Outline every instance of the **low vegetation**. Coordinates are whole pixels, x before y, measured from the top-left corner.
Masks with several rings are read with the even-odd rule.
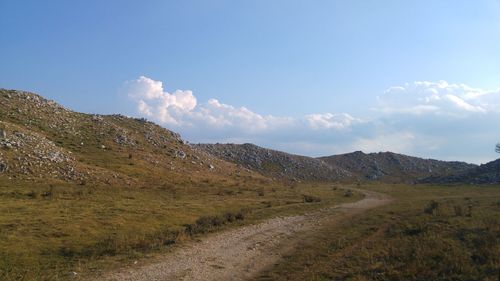
[[[57,181],[25,181],[0,177],[0,280],[66,280],[70,274],[77,273],[76,278],[84,279],[103,270],[129,263],[146,255],[150,256],[167,250],[179,243],[195,238],[199,235],[229,227],[251,223],[277,215],[289,215],[309,211],[340,202],[359,200],[359,194],[353,198],[344,198],[342,189],[332,190],[331,185],[311,184],[288,184],[248,181],[242,179],[238,181],[214,182],[209,179],[201,183],[180,183],[173,185],[119,187],[106,185],[98,186],[75,184]],[[309,203],[304,202],[304,192],[316,199]]]
[[[275,267],[268,270],[257,279],[262,280],[498,280],[500,273],[500,187],[472,187],[378,186],[369,187],[390,194],[397,199],[392,204],[367,213],[361,214],[342,223],[325,226],[322,230],[307,237],[300,246]]]

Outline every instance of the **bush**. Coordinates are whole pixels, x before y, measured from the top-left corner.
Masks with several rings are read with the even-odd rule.
[[[464,211],[462,207],[463,206],[458,205],[454,205],[453,207],[455,215],[456,216],[464,216]]]
[[[305,203],[312,203],[321,202],[321,198],[309,195],[303,195],[303,199]]]
[[[346,190],[344,194],[345,197],[352,197],[354,194],[352,190]]]
[[[227,212],[223,215],[203,216],[197,219],[194,224],[189,224],[185,225],[185,231],[188,235],[192,235],[200,233],[204,233],[212,231],[217,229],[226,224],[234,222],[238,220],[244,220],[245,216],[244,212],[245,211],[241,210],[235,213]]]
[[[436,215],[437,211],[439,207],[439,203],[433,200],[432,199],[426,207],[425,206],[424,212],[428,214],[435,215]]]
[[[245,218],[245,212],[242,210],[241,210],[235,214],[235,219],[238,220],[244,220]]]

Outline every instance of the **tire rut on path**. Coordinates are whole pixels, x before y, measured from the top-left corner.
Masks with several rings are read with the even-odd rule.
[[[322,225],[326,221],[331,222],[362,212],[368,209],[387,204],[392,200],[388,196],[371,191],[357,190],[365,194],[365,198],[357,202],[341,204],[302,215],[294,216],[273,218],[258,224],[245,226],[215,234],[205,238],[200,241],[175,250],[161,258],[158,262],[142,266],[134,266],[122,269],[116,272],[111,272],[98,280],[132,280],[136,281],[171,280],[248,280],[267,267],[271,266],[280,260],[284,255],[292,250],[301,237],[306,237],[307,233]]]

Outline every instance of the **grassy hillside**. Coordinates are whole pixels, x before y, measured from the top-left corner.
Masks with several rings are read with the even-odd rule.
[[[372,185],[367,187],[393,196],[396,200],[392,204],[347,220],[340,224],[327,225],[321,231],[307,235],[300,246],[280,263],[262,274],[257,280],[489,280],[498,280],[500,273],[500,186],[474,187],[470,186],[454,187],[387,185]]]
[[[52,101],[47,100],[35,94],[9,90],[0,90],[0,131],[0,161],[4,167],[0,172],[0,176],[23,179],[38,178],[58,179],[84,185],[89,184],[128,185],[147,185],[151,183],[166,182],[172,183],[198,181],[209,177],[213,180],[225,180],[240,175],[258,178],[263,177],[211,156],[184,143],[179,135],[145,120],[116,115],[107,116],[78,113],[64,108]]]
[[[69,278],[84,279],[93,273],[117,265],[122,265],[138,257],[168,250],[171,246],[221,228],[248,223],[275,215],[298,213],[344,201],[359,199],[355,197],[344,197],[342,190],[333,190],[330,185],[286,183],[271,180],[257,173],[219,159],[187,144],[175,133],[142,119],[134,119],[119,115],[102,116],[74,112],[32,93],[0,89],[0,280],[65,280]],[[319,198],[321,202],[306,202],[305,198]]]

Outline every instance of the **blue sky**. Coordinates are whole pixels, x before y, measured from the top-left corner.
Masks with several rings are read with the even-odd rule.
[[[500,139],[499,121],[500,101],[500,0],[471,1],[368,1],[111,1],[19,1],[0,1],[0,62],[0,87],[30,90],[57,101],[74,110],[99,113],[121,113],[134,116],[144,116],[178,132],[191,141],[254,142],[260,145],[313,156],[347,152],[360,149],[366,151],[390,150],[419,156],[450,160],[464,160],[479,163],[496,158],[493,147]]]

